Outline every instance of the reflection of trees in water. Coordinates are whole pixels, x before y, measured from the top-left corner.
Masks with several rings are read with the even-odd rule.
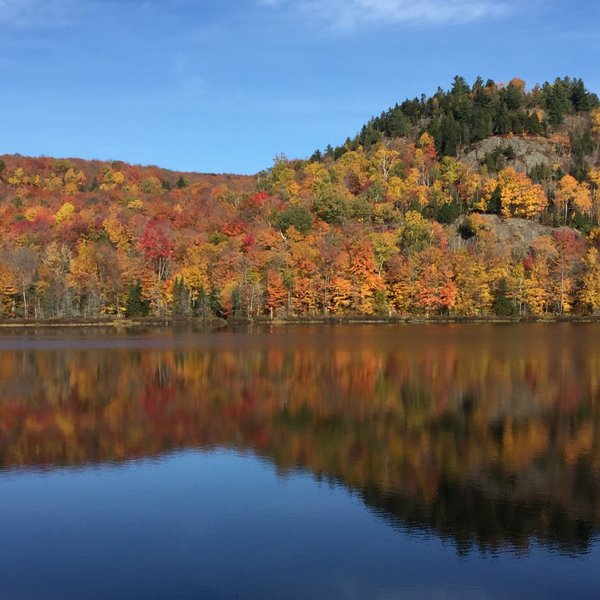
[[[532,538],[558,549],[575,552],[584,550],[600,527],[600,348],[595,327],[574,330],[525,328],[475,335],[467,328],[405,328],[361,334],[272,338],[235,336],[218,350],[84,350],[4,352],[0,361],[0,459],[5,467],[69,465],[100,461],[108,462],[159,454],[177,448],[219,446],[252,449],[282,468],[303,467],[316,475],[338,480],[362,494],[365,502],[405,528],[427,529],[455,541],[461,552],[474,545],[490,550],[507,545],[524,549]]]
[[[579,519],[570,512],[569,508],[541,496],[518,498],[489,494],[479,486],[467,487],[443,481],[438,486],[436,496],[428,503],[423,503],[419,498],[401,494],[383,494],[377,489],[368,489],[360,492],[365,504],[374,509],[376,513],[403,530],[430,531],[443,538],[453,540],[460,554],[466,554],[475,547],[483,551],[494,551],[507,546],[526,551],[532,539],[564,553],[581,553],[588,550],[599,525],[583,518]]]

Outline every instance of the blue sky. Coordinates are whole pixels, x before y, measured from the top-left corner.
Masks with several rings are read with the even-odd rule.
[[[0,0],[0,153],[112,159],[193,171],[253,173],[270,165],[276,153],[301,158],[330,143],[334,145],[355,134],[364,122],[399,100],[449,87],[455,73],[473,81],[477,75],[503,82],[517,75],[531,84],[564,75],[582,77],[593,91],[600,92],[600,3],[590,0],[263,0]]]

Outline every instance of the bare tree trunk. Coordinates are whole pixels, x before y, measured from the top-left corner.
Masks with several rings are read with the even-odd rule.
[[[22,294],[24,309],[24,318],[28,319],[28,304],[27,300],[26,287],[25,280],[26,279],[22,278]]]

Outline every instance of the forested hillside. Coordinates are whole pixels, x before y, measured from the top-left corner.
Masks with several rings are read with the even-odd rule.
[[[600,310],[600,111],[598,99],[580,80],[563,79],[529,90],[518,78],[505,85],[479,79],[472,86],[457,76],[450,91],[404,102],[370,121],[355,138],[301,161],[278,157],[271,168],[253,177],[175,173],[153,167],[134,167],[125,163],[3,156],[0,165],[0,310],[2,318],[58,318],[114,316],[234,317],[332,315],[504,315],[587,314]]]

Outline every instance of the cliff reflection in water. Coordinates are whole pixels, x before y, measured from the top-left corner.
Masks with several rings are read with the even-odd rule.
[[[337,480],[358,493],[368,505],[399,527],[430,531],[454,541],[461,551],[474,545],[490,550],[506,547],[525,549],[533,539],[566,552],[584,552],[600,530],[600,327],[594,325],[462,326],[299,329],[270,333],[166,336],[144,336],[139,348],[122,346],[117,339],[106,350],[66,343],[64,348],[5,350],[0,353],[0,460],[5,470],[23,467],[45,467],[119,461],[158,455],[177,448],[220,447],[250,450],[269,459],[281,470],[301,467],[320,477]]]

